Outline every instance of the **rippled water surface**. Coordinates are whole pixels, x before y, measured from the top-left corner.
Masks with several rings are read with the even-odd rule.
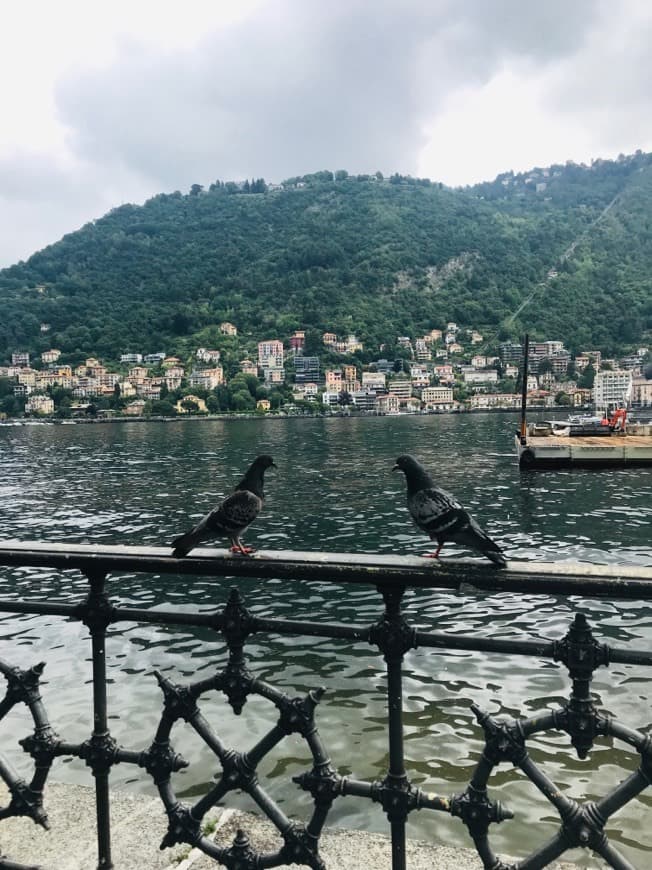
[[[102,424],[98,425],[0,427],[0,537],[26,540],[165,545],[228,492],[256,453],[271,452],[279,469],[268,474],[266,508],[245,539],[264,548],[406,553],[427,549],[428,542],[409,524],[402,476],[390,474],[394,457],[407,451],[420,457],[444,487],[452,490],[513,557],[546,560],[579,560],[651,566],[652,470],[519,472],[511,450],[515,417],[499,415],[458,416]],[[481,733],[469,708],[472,701],[493,713],[523,717],[564,702],[570,686],[564,669],[546,660],[418,649],[407,655],[404,681],[407,767],[413,782],[428,791],[447,795],[464,790],[481,751]],[[367,644],[255,635],[246,647],[251,671],[293,695],[321,685],[328,689],[316,715],[320,732],[338,770],[369,780],[383,776],[387,767],[383,661]],[[576,611],[587,613],[599,639],[621,647],[648,649],[652,635],[652,613],[646,604],[531,595],[447,593],[420,590],[407,595],[407,616],[422,628],[514,638],[561,638]],[[150,744],[160,716],[161,696],[152,672],[157,669],[179,683],[207,677],[224,662],[224,644],[210,630],[161,628],[133,623],[113,626],[107,643],[111,732],[125,748],[144,749]],[[0,619],[0,657],[23,667],[46,660],[44,700],[55,729],[69,741],[86,740],[92,729],[89,642],[86,629],[72,620],[9,616]],[[258,614],[370,624],[383,610],[376,590],[289,582],[240,580],[238,584],[249,606]],[[598,799],[637,765],[637,756],[619,744],[601,740],[589,761],[577,760],[564,736],[552,731],[530,742],[531,756],[566,794],[581,800]],[[491,794],[515,811],[516,817],[491,831],[496,848],[521,855],[558,829],[552,808],[521,774],[502,766],[491,781]],[[224,603],[233,580],[124,575],[110,579],[116,604],[210,610]],[[593,686],[597,703],[626,725],[649,729],[652,669],[616,665],[598,672]],[[219,696],[201,698],[201,709],[227,744],[245,750],[266,732],[277,717],[268,703],[254,697],[237,718]],[[300,738],[286,739],[263,766],[264,785],[287,812],[306,818],[310,803],[289,778],[307,768],[307,754]],[[0,570],[0,595],[45,600],[79,600],[87,586],[79,575],[38,569]],[[636,866],[651,866],[650,797],[646,792],[611,820],[608,833]],[[187,726],[179,723],[172,734],[175,746],[192,764],[175,778],[176,793],[186,797],[204,792],[218,765]],[[410,816],[409,835],[469,845],[462,823],[443,814],[424,811]],[[337,799],[329,820],[339,825],[387,830],[382,811],[357,798]],[[25,776],[31,770],[15,743],[31,727],[25,714],[15,710],[2,724],[2,747]],[[148,793],[155,791],[144,773],[129,764],[112,770],[112,782]],[[55,762],[54,779],[89,783],[89,772],[79,760]],[[246,797],[229,796],[229,804],[249,808]],[[585,866],[602,866],[590,856],[576,855]]]

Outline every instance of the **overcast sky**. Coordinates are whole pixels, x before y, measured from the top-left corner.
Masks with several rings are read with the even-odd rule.
[[[262,176],[272,181],[321,169],[413,174],[458,186],[492,178],[500,172],[573,159],[578,163],[652,147],[652,4],[647,0],[330,0],[93,0],[25,0],[3,5],[0,38],[0,267],[10,265],[123,202],[140,202],[159,191],[187,190],[191,184]]]

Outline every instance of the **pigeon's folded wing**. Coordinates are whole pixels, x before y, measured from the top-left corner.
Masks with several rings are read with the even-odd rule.
[[[459,502],[451,495],[443,490],[437,488],[421,489],[410,498],[408,504],[411,515],[418,527],[433,537],[447,534],[468,522],[468,515]]]
[[[238,490],[229,496],[213,511],[206,518],[206,527],[228,535],[241,532],[255,520],[262,507],[262,500],[253,493],[247,490]]]

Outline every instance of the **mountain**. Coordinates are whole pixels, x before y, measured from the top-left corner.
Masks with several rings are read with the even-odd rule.
[[[477,327],[493,340],[528,331],[535,337],[562,339],[573,350],[596,346],[608,354],[649,339],[652,322],[652,154],[639,153],[613,161],[595,161],[589,166],[569,163],[520,174],[507,173],[490,182],[459,190],[411,177],[353,176],[325,171],[268,186],[261,180],[243,185],[217,182],[205,190],[194,184],[189,193],[158,194],[141,206],[123,205],[18,264],[0,271],[0,363],[14,350],[38,352],[53,346],[72,357],[94,354],[110,360],[127,351],[173,353],[213,339],[222,320],[232,321],[252,340],[286,336],[296,328],[307,329],[309,352],[322,331],[357,334],[367,348],[395,342],[397,334],[416,335],[454,319],[460,326]]]

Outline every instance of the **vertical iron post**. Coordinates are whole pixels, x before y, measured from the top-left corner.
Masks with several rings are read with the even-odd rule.
[[[406,870],[406,820],[414,801],[413,791],[406,773],[404,759],[402,668],[405,652],[416,645],[416,634],[401,615],[401,603],[405,590],[404,586],[380,588],[385,605],[385,611],[382,618],[370,631],[370,640],[378,645],[385,658],[387,670],[388,729],[389,735],[389,769],[385,779],[374,787],[373,797],[382,804],[391,826],[392,856],[392,870]]]
[[[94,724],[91,740],[86,742],[83,755],[95,778],[97,831],[98,841],[98,861],[97,870],[112,870],[113,866],[111,854],[110,821],[109,771],[118,747],[111,737],[108,729],[106,669],[106,629],[111,620],[111,609],[105,589],[106,574],[101,572],[87,574],[91,589],[85,603],[83,622],[90,629],[92,646],[93,700]]]
[[[523,353],[522,380],[521,407],[520,438],[521,444],[525,445],[527,432],[526,416],[527,394],[528,367],[529,361],[529,334],[526,333],[525,337]]]

